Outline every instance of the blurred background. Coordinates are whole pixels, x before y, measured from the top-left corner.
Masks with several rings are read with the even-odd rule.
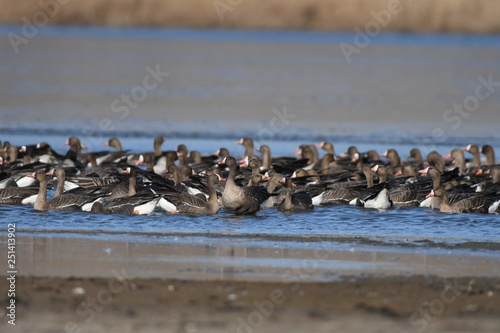
[[[477,142],[494,144],[499,137],[497,125],[500,120],[500,38],[499,1],[491,0],[221,0],[94,0],[82,1],[60,0],[0,0],[0,51],[2,55],[0,87],[0,130],[23,135],[37,131],[65,136],[75,134],[88,138],[87,143],[99,145],[110,137],[166,135],[172,137],[234,138],[249,135],[261,141],[294,139],[298,141],[331,140],[343,144],[379,144],[384,151],[387,145],[425,145],[424,152]]]
[[[500,3],[495,0],[402,0],[398,1],[376,0],[210,0],[99,0],[76,1],[66,0],[25,0],[21,1],[9,0],[1,0],[0,21],[5,24],[22,24],[22,16],[29,17],[40,8],[40,4],[49,4],[57,2],[61,5],[56,15],[50,19],[50,24],[161,27],[232,28],[342,30],[350,30],[371,20],[371,11],[378,11],[389,3],[400,4],[404,7],[404,11],[392,20],[383,30],[389,31],[422,32],[455,32],[488,33],[500,32],[500,21],[497,16],[500,11]],[[224,13],[222,20],[219,13]]]

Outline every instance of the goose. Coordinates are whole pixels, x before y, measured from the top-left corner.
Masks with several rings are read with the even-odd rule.
[[[380,210],[385,210],[393,206],[393,204],[390,198],[388,189],[387,188],[387,183],[381,183],[374,187],[373,180],[373,176],[372,171],[369,165],[364,165],[362,170],[367,180],[367,188],[363,191],[359,197],[355,199],[350,202],[351,205],[356,205],[367,208],[372,208]]]
[[[268,145],[261,145],[260,147],[256,149],[256,151],[261,153],[262,155],[262,166],[259,168],[262,170],[269,170],[271,167],[272,160],[271,155],[271,151]]]
[[[34,209],[42,211],[53,210],[60,210],[81,211],[81,207],[76,203],[73,197],[69,196],[68,197],[62,196],[57,197],[53,200],[47,201],[47,190],[48,186],[47,175],[45,171],[40,170],[29,175],[36,179],[39,183],[39,192],[36,200],[34,204]]]
[[[52,199],[48,201],[49,205],[54,206],[59,206],[63,203],[67,206],[72,205],[76,207],[80,207],[80,209],[76,208],[66,209],[64,210],[75,210],[90,211],[94,202],[101,201],[106,197],[110,195],[110,192],[104,187],[100,186],[86,187],[87,188],[79,187],[65,191],[66,175],[64,169],[60,168],[55,168],[46,173],[47,176],[52,176],[57,179],[57,184],[56,191]]]
[[[244,155],[242,156],[251,158],[254,154],[253,152],[254,150],[254,142],[252,138],[248,137],[244,137],[234,143],[244,146],[245,150]]]
[[[314,208],[311,197],[308,193],[303,191],[297,192],[292,194],[292,188],[293,184],[291,178],[287,177],[281,180],[281,183],[285,185],[285,198],[278,207],[279,211],[287,213],[294,212],[303,212],[313,210]]]
[[[482,194],[471,196],[464,198],[453,203],[449,199],[448,195],[443,188],[439,188],[432,191],[428,196],[434,196],[440,198],[442,201],[440,211],[450,213],[450,212],[457,213],[490,213],[489,209],[494,203],[497,198],[498,200],[498,194],[494,193]]]
[[[462,150],[467,152],[473,155],[473,166],[470,171],[474,172],[478,171],[481,167],[480,149],[477,145],[471,144],[466,147],[462,148]]]
[[[39,188],[36,186],[32,186],[28,187],[9,187],[0,189],[0,204],[17,205],[29,205],[34,204],[38,196]]]
[[[189,151],[186,145],[182,144],[179,144],[176,150],[177,154],[178,154],[179,166],[183,166],[187,164],[187,161],[190,155],[189,156]]]
[[[316,147],[321,149],[325,150],[327,154],[331,154],[331,155],[335,156],[335,152],[333,144],[331,142],[323,141],[321,142],[316,144]]]
[[[489,166],[495,165],[495,153],[493,147],[490,145],[484,145],[481,150],[481,153],[485,155],[486,157],[486,165]]]
[[[270,169],[264,174],[263,181],[267,181],[265,186],[269,193],[280,193],[280,196],[272,196],[264,203],[264,207],[269,208],[273,207],[276,204],[281,202],[284,198],[284,193],[278,192],[276,188],[281,187],[281,180],[283,179],[283,175],[277,172],[273,169]]]
[[[386,157],[390,160],[391,164],[394,168],[399,167],[401,164],[401,160],[397,150],[390,148],[392,149],[389,149],[380,156],[385,157]]]
[[[172,208],[169,212],[176,213],[215,215],[219,210],[219,204],[215,187],[218,177],[214,174],[207,176],[208,199],[206,200],[197,195],[174,193],[163,195],[163,198],[170,203]]]
[[[92,206],[91,211],[96,213],[109,214],[143,215],[150,215],[155,209],[160,198],[160,196],[150,190],[146,192],[142,192],[131,196],[117,198],[110,201],[103,205],[101,202],[95,202]]]
[[[259,211],[261,204],[271,196],[278,194],[273,193],[269,193],[265,187],[259,186],[253,186],[241,187],[235,184],[235,179],[237,172],[237,167],[236,160],[232,157],[228,157],[218,163],[225,164],[229,169],[229,173],[222,197],[222,202],[225,209],[230,212],[239,215],[252,215]]]
[[[438,152],[434,151],[431,151],[427,156],[427,165],[435,168],[440,172],[444,172],[446,167],[446,164],[444,159]]]
[[[422,201],[426,199],[426,196],[432,188],[432,181],[429,180],[425,181],[417,181],[408,183],[405,178],[401,178],[397,179],[393,179],[388,185],[389,193],[390,198],[394,205],[402,207],[412,206],[415,207],[419,206]],[[371,168],[371,171],[379,175],[379,183],[387,182],[387,177],[385,165],[377,165]]]

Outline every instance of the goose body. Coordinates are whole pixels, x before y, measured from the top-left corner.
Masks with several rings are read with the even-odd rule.
[[[239,215],[252,215],[259,211],[261,204],[269,198],[272,194],[269,193],[265,187],[259,186],[251,186],[241,187],[235,184],[235,180],[237,169],[236,160],[232,157],[228,157],[219,163],[224,164],[230,169],[229,173],[224,191],[222,195],[222,203],[225,209],[230,212]]]

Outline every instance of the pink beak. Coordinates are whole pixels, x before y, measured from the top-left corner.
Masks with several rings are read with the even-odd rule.
[[[434,192],[432,189],[431,191],[426,197],[426,198],[433,197],[435,196]]]
[[[442,157],[446,159],[451,158],[451,152],[447,154],[442,156]]]
[[[426,168],[418,171],[418,173],[426,175],[428,173],[429,167]]]

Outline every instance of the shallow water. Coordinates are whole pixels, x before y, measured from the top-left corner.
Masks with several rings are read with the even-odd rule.
[[[2,56],[0,89],[1,105],[0,139],[19,145],[46,141],[60,152],[65,152],[61,144],[70,136],[77,135],[93,150],[102,150],[101,144],[111,136],[119,136],[124,148],[134,152],[152,149],[152,139],[156,134],[168,137],[162,148],[168,151],[183,142],[190,149],[209,155],[223,146],[239,157],[244,150],[233,142],[245,134],[254,137],[257,145],[268,144],[275,156],[291,155],[298,145],[305,142],[332,141],[338,155],[354,144],[362,151],[375,149],[381,153],[395,147],[405,159],[412,148],[419,147],[425,155],[433,149],[444,155],[454,148],[474,143],[490,144],[500,151],[498,128],[500,92],[496,92],[456,129],[443,119],[443,112],[473,93],[479,76],[493,75],[494,81],[500,81],[500,40],[498,36],[482,37],[459,35],[381,35],[351,65],[347,65],[338,47],[339,42],[352,42],[353,34],[336,34],[289,32],[253,32],[84,28],[48,28],[43,30],[16,56],[6,42],[0,46]],[[390,209],[382,212],[354,207],[341,206],[319,207],[310,213],[288,215],[266,208],[255,216],[235,217],[222,212],[215,217],[171,215],[158,212],[150,216],[129,216],[66,212],[36,212],[30,207],[0,206],[1,229],[12,222],[29,235],[55,235],[64,231],[66,235],[83,235],[116,234],[143,240],[179,235],[216,239],[237,238],[282,241],[286,243],[322,242],[382,244],[402,246],[426,246],[434,249],[451,247],[460,242],[468,251],[494,249],[500,240],[499,215],[445,214],[419,208]],[[158,64],[170,72],[167,82],[153,92],[126,119],[120,120],[110,107],[113,100],[142,82],[146,67]],[[295,117],[290,123],[268,135],[274,109],[282,110],[285,106]],[[116,128],[111,131],[99,131],[99,120],[111,118]],[[430,135],[435,128],[442,128],[447,136],[446,140],[437,140]],[[17,27],[1,27],[0,35],[18,31]]]

